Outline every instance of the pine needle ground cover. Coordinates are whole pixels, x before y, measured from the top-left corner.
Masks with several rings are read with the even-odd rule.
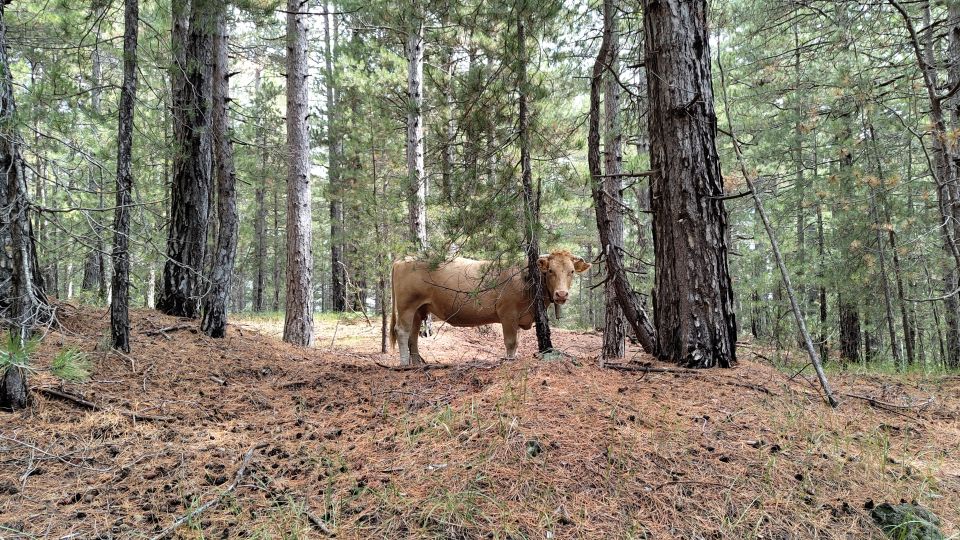
[[[421,340],[426,359],[449,367],[412,371],[389,370],[376,363],[396,365],[394,356],[379,354],[379,319],[318,320],[316,348],[304,351],[278,341],[270,318],[231,325],[226,340],[211,340],[180,320],[150,312],[133,312],[132,322],[138,345],[129,356],[101,352],[109,321],[101,309],[63,307],[63,329],[48,334],[31,361],[47,367],[65,347],[88,353],[90,378],[86,383],[65,383],[43,370],[31,381],[35,388],[51,388],[97,405],[95,410],[34,390],[32,410],[3,416],[0,443],[0,537],[148,538],[216,498],[217,503],[196,514],[172,534],[184,538],[314,538],[333,532],[341,538],[883,538],[868,509],[885,502],[916,502],[937,514],[948,537],[960,528],[960,379],[833,374],[837,391],[873,399],[846,397],[837,411],[823,406],[812,383],[753,360],[746,348],[738,368],[694,373],[630,373],[597,368],[593,359],[602,344],[599,334],[555,330],[555,342],[566,354],[555,360],[535,359],[533,333],[522,334],[519,362],[502,363],[499,329],[458,329],[438,324],[438,336]],[[652,360],[631,348],[627,357],[639,363]],[[251,457],[231,490],[246,453]]]

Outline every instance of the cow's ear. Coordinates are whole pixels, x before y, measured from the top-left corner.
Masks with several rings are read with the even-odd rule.
[[[591,268],[591,264],[586,262],[581,258],[574,258],[574,268],[577,273],[581,273],[586,271]]]
[[[549,268],[549,256],[541,256],[538,260],[538,266],[541,272],[546,272]]]

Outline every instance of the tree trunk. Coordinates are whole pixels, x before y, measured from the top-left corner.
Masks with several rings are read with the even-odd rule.
[[[420,3],[414,3],[409,10],[406,50],[408,65],[408,91],[406,151],[408,180],[407,185],[408,220],[412,240],[418,252],[423,252],[428,246],[426,222],[426,193],[427,187],[424,169],[424,138],[422,110],[423,106],[423,86],[424,24]]]
[[[114,224],[114,241],[112,257],[114,271],[113,276],[111,306],[111,324],[112,346],[124,352],[130,352],[129,293],[130,260],[129,243],[133,180],[131,167],[134,119],[137,84],[137,51],[139,12],[138,0],[125,0],[124,16],[123,79],[119,109],[116,206]]]
[[[101,300],[106,296],[106,285],[104,279],[103,233],[99,216],[91,216],[93,234],[90,240],[90,247],[85,258],[83,267],[84,271],[81,283],[81,289],[87,291],[97,290]],[[97,44],[91,54],[91,107],[97,118],[101,113],[101,98],[102,70],[99,43],[102,38],[100,31],[100,25],[96,25],[95,36]],[[102,187],[96,179],[96,165],[90,164],[88,168],[88,190],[98,193],[101,207],[103,206],[103,192]],[[102,17],[104,8],[100,7],[96,16]],[[97,123],[93,123],[95,136]]]
[[[301,0],[287,0],[287,137],[289,152],[287,187],[287,284],[285,318],[283,340],[299,346],[310,346],[313,342],[313,311],[311,226],[310,153],[308,119],[308,72],[306,15],[299,14],[302,4]]]
[[[273,293],[272,308],[274,312],[280,311],[281,301],[281,263],[285,258],[283,252],[281,240],[280,215],[280,185],[279,181],[274,181],[273,186],[273,266]]]
[[[539,189],[535,199],[532,180],[531,148],[528,103],[528,90],[526,40],[526,15],[523,9],[518,9],[517,20],[517,41],[518,45],[517,68],[518,77],[517,86],[519,117],[519,135],[521,174],[524,217],[524,237],[528,265],[526,278],[528,286],[532,292],[534,317],[539,353],[545,353],[553,349],[549,324],[544,298],[545,284],[538,262],[540,256],[539,237],[540,224],[539,201]]]
[[[442,198],[448,205],[454,203],[453,190],[453,172],[455,156],[455,147],[456,129],[454,120],[455,110],[453,81],[455,76],[455,66],[452,49],[447,49],[444,67],[446,79],[443,87],[444,109],[445,119],[441,158]]]
[[[337,105],[334,90],[336,84],[333,65],[336,52],[333,48],[329,16],[324,16],[325,72],[327,131],[329,164],[328,171],[329,182],[328,187],[330,223],[330,248],[331,302],[333,312],[344,312],[347,307],[346,272],[344,257],[344,220],[342,180],[340,176],[340,165],[342,150],[342,140],[337,123]]]
[[[216,16],[216,27],[213,45],[213,104],[211,125],[213,133],[213,150],[215,154],[215,169],[217,185],[217,205],[219,225],[215,250],[213,254],[209,290],[204,297],[201,329],[209,336],[215,338],[225,337],[228,313],[228,304],[234,273],[239,227],[235,185],[236,177],[234,166],[229,110],[230,95],[229,88],[229,40],[227,26],[227,16],[228,4],[222,3]]]
[[[258,313],[264,310],[265,297],[266,265],[267,248],[265,235],[266,215],[266,204],[265,200],[268,172],[267,136],[263,118],[257,118],[257,125],[258,137],[260,148],[260,177],[255,190],[255,199],[256,211],[254,227],[255,239],[255,272],[253,288],[253,311]],[[255,94],[258,100],[262,101],[261,90],[261,72],[259,68],[255,75]]]
[[[658,331],[657,357],[691,367],[731,367],[736,359],[735,343],[737,330],[727,252],[727,217],[722,199],[723,185],[715,142],[716,129],[705,0],[643,0],[646,55],[650,109],[649,129],[651,140],[651,201],[656,268],[655,320]]]
[[[16,128],[16,109],[6,43],[6,22],[5,5],[0,2],[0,170],[6,173],[0,186],[0,241],[3,245],[0,251],[0,313],[10,324],[11,338],[22,344],[28,338],[35,323],[48,321],[52,315],[47,303],[40,274],[31,222],[27,188],[20,148],[22,143]],[[0,408],[14,410],[27,407],[29,394],[26,371],[16,366],[8,366],[0,376]]]
[[[590,90],[590,108],[588,120],[588,165],[591,177],[591,189],[595,207],[598,231],[607,274],[606,279],[612,282],[623,314],[633,329],[644,350],[652,354],[656,349],[656,332],[628,281],[623,263],[623,250],[616,248],[611,236],[610,216],[612,211],[608,209],[608,199],[602,187],[600,147],[600,116],[599,107],[601,82],[610,45],[610,34],[605,32],[601,44],[597,59],[593,67]]]
[[[856,306],[844,300],[843,296],[838,294],[837,302],[839,317],[839,324],[840,356],[843,361],[850,363],[855,363],[860,362],[861,334],[859,314]]]
[[[611,204],[607,207],[609,230],[610,249],[622,251],[624,246],[624,229],[622,209],[625,205],[622,192],[622,178],[618,175],[622,174],[622,134],[620,124],[620,89],[618,77],[619,40],[617,16],[619,0],[603,0],[604,33],[609,34],[605,78],[605,94],[604,98],[605,112],[605,177],[603,183],[604,196],[609,196]],[[605,302],[603,344],[601,355],[603,359],[621,359],[625,353],[625,337],[626,332],[623,315],[616,292],[616,284],[611,280],[607,280],[604,286],[604,296]]]
[[[173,185],[171,191],[171,208],[167,247],[167,260],[164,267],[162,291],[157,304],[159,310],[171,315],[196,318],[198,312],[206,250],[211,170],[211,148],[212,142],[210,122],[212,84],[211,71],[212,37],[217,3],[212,0],[194,0],[190,6],[189,29],[185,32],[181,30],[185,0],[173,0],[174,30],[173,46],[175,61],[172,76],[175,144]],[[187,36],[185,52],[180,40],[184,32]]]

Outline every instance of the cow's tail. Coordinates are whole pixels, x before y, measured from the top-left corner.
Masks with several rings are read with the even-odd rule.
[[[396,281],[395,277],[396,269],[396,265],[394,264],[391,270],[391,292],[392,304],[390,324],[390,343],[391,351],[395,350],[397,340],[396,325],[397,314]]]

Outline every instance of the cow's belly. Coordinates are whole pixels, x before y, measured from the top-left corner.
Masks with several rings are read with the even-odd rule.
[[[460,299],[456,301],[441,301],[428,304],[428,311],[433,314],[435,318],[442,320],[451,325],[461,327],[469,327],[500,323],[500,319],[493,303],[479,303],[474,299]]]

